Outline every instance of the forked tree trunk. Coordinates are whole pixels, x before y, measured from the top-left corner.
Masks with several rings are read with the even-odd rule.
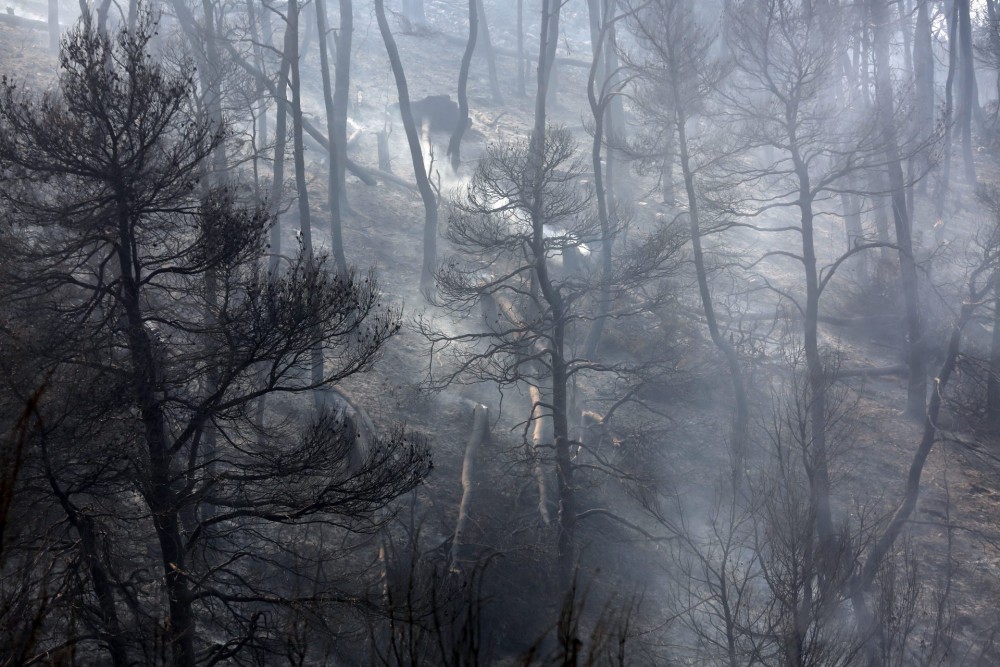
[[[301,97],[301,80],[299,62],[299,7],[298,0],[290,0],[288,4],[288,30],[286,34],[285,48],[291,62],[293,153],[300,224],[299,232],[302,251],[310,261],[314,255],[314,248],[311,236],[311,218],[306,177]],[[321,385],[324,372],[323,352],[321,346],[317,345],[311,349],[311,374],[310,381],[315,387]],[[318,389],[313,392],[314,401],[318,409],[323,401],[323,393]]]
[[[963,330],[976,311],[980,295],[971,295],[963,302],[959,314],[954,321],[942,365],[936,376],[936,386],[930,397],[928,408],[924,416],[922,436],[911,461],[902,500],[882,533],[875,541],[856,578],[851,581],[851,597],[862,635],[866,634],[870,626],[867,622],[871,617],[864,594],[870,594],[880,567],[884,561],[915,510],[919,496],[923,468],[937,438],[939,417],[945,391],[951,376],[955,372],[959,353]]]
[[[560,584],[565,591],[572,585],[575,562],[575,543],[576,511],[573,466],[570,456],[570,441],[568,411],[568,395],[569,367],[565,357],[566,323],[566,303],[549,276],[544,239],[544,230],[546,203],[543,199],[543,185],[547,175],[542,172],[546,139],[546,100],[554,58],[555,48],[552,38],[557,35],[561,4],[561,0],[543,0],[540,36],[534,124],[529,146],[527,182],[530,186],[532,234],[530,247],[537,289],[548,305],[551,322],[548,353],[552,389],[551,408],[556,463],[559,525],[557,547]]]
[[[589,330],[583,349],[583,358],[595,359],[611,305],[612,253],[612,237],[610,220],[609,189],[605,183],[602,155],[604,144],[604,130],[609,117],[607,110],[610,101],[607,92],[606,81],[599,86],[597,80],[603,58],[607,31],[605,23],[607,17],[598,15],[600,0],[588,0],[591,16],[592,61],[588,78],[587,93],[594,125],[591,153],[591,158],[594,175],[594,186],[601,232],[601,279],[597,314]]]

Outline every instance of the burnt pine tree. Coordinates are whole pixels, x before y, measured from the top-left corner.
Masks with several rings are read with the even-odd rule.
[[[155,25],[146,14],[133,31],[103,36],[84,23],[63,41],[58,89],[38,96],[5,77],[0,86],[0,239],[15,261],[3,263],[4,343],[23,363],[4,375],[33,386],[50,379],[34,410],[37,427],[26,444],[18,514],[47,525],[21,533],[5,557],[14,568],[37,563],[33,534],[60,545],[63,562],[47,571],[49,578],[74,578],[63,590],[62,611],[37,639],[39,652],[70,645],[116,665],[163,660],[174,665],[210,664],[270,646],[280,638],[282,616],[307,590],[314,601],[328,593],[320,582],[303,583],[306,562],[326,557],[322,532],[367,529],[378,522],[382,507],[420,482],[429,464],[425,445],[399,431],[385,439],[371,437],[359,448],[360,431],[341,414],[314,411],[304,396],[369,368],[398,327],[399,312],[381,307],[376,278],[328,270],[323,257],[299,256],[284,273],[259,271],[270,221],[264,210],[241,206],[232,187],[202,188],[197,184],[225,132],[194,113],[192,73],[173,74],[153,60],[149,46]],[[313,350],[321,349],[327,363],[318,377],[310,373]],[[267,394],[269,411],[260,422],[253,407]],[[217,436],[212,450],[204,445],[209,430]]]
[[[450,312],[463,314],[481,307],[482,323],[466,334],[442,330],[432,321],[420,320],[420,329],[437,353],[430,380],[438,388],[454,383],[490,381],[502,389],[525,386],[532,401],[524,425],[533,432],[532,462],[538,489],[540,518],[547,524],[556,514],[558,569],[563,590],[569,590],[576,561],[576,524],[587,513],[577,511],[573,448],[584,443],[574,439],[573,426],[581,416],[573,411],[572,390],[578,378],[600,374],[634,381],[661,371],[655,360],[640,362],[596,362],[576,349],[593,320],[600,284],[597,271],[586,262],[587,246],[610,234],[612,241],[623,229],[617,225],[605,235],[594,211],[590,192],[579,182],[585,166],[567,129],[550,127],[539,137],[502,140],[490,145],[467,186],[451,204],[446,237],[456,253],[444,261],[437,275],[439,305]],[[612,268],[610,299],[617,303],[616,320],[623,321],[663,302],[662,280],[676,270],[676,260],[683,238],[671,224],[662,224],[618,252]],[[649,297],[640,303],[630,297],[647,287]],[[555,485],[551,484],[550,468],[554,468]]]
[[[701,25],[694,11],[686,4],[677,0],[656,0],[648,3],[631,3],[627,5],[634,14],[628,24],[641,50],[635,57],[625,53],[625,62],[638,74],[636,105],[643,117],[664,125],[661,135],[675,141],[682,175],[697,284],[706,324],[713,343],[725,357],[729,370],[735,402],[732,439],[735,452],[742,452],[749,421],[748,398],[739,354],[718,321],[702,239],[711,225],[702,220],[698,178],[699,157],[703,163],[715,159],[716,155],[698,155],[700,146],[705,143],[705,136],[699,136],[696,123],[692,122],[708,105],[712,92],[727,75],[727,66],[711,57],[716,38]]]

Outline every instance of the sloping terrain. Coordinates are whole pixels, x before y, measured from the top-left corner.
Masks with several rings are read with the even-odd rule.
[[[475,402],[488,403],[495,419],[485,464],[491,486],[483,490],[481,528],[485,545],[506,557],[495,564],[507,607],[495,630],[503,643],[523,642],[537,608],[536,583],[554,579],[551,566],[553,528],[537,525],[523,427],[529,402],[526,392],[513,391],[502,397],[490,386],[455,387],[440,393],[428,392],[422,384],[434,359],[427,344],[412,327],[404,327],[373,372],[352,378],[344,387],[382,426],[397,420],[431,438],[435,469],[407,510],[421,527],[424,546],[447,549],[459,505],[463,456]],[[1000,495],[1000,442],[980,424],[981,416],[965,402],[951,407],[941,437],[925,468],[919,509],[911,522],[911,546],[922,575],[938,590],[951,589],[955,629],[973,646],[996,631],[995,606],[1000,597],[1000,525],[995,514]],[[698,316],[697,304],[687,294],[669,332],[676,338],[653,343],[678,346],[677,375],[665,378],[654,402],[664,417],[656,422],[650,476],[697,507],[709,496],[727,458],[728,384]],[[843,403],[853,425],[838,471],[836,494],[846,515],[862,505],[887,514],[901,498],[906,472],[920,435],[919,426],[902,417],[906,386],[903,374],[845,377]],[[647,593],[642,626],[652,628],[669,622],[665,580],[677,574],[659,538],[664,531],[629,502],[629,487],[582,475],[581,506],[588,508],[621,507],[620,514],[640,530],[597,517],[581,525],[580,545],[586,576],[602,573],[593,595]],[[348,175],[349,211],[345,217],[344,240],[348,260],[357,267],[377,266],[386,301],[403,305],[406,317],[442,317],[419,293],[423,210],[416,190],[386,180],[373,188]],[[462,2],[427,2],[430,29],[407,35],[394,23],[413,98],[455,91],[464,27],[454,21]],[[378,30],[366,7],[355,19],[352,121],[363,130],[349,153],[359,164],[376,167],[376,133],[386,121],[384,110],[396,97]],[[440,169],[442,195],[461,185],[487,142],[496,136],[524,134],[531,125],[532,101],[514,95],[514,58],[502,57],[499,62],[505,103],[498,107],[491,102],[485,64],[477,55],[469,87],[475,129],[482,133],[463,150],[469,161],[456,176]],[[881,368],[900,364],[901,324],[890,324],[888,335],[859,326],[823,325],[824,344],[841,351],[844,369]],[[44,33],[0,23],[0,63],[29,85],[42,87],[51,82],[54,63]],[[933,270],[958,282],[964,246],[984,214],[971,204],[972,192],[959,190],[948,216],[948,242]],[[573,128],[586,151],[585,70],[571,65],[560,70],[558,103],[552,121]],[[760,409],[789,378],[777,349],[764,347],[759,353],[754,391]],[[323,155],[310,154],[313,237],[321,248],[329,235]],[[657,214],[675,214],[643,194],[657,188],[652,179],[634,177],[636,228],[650,226]],[[306,52],[307,114],[321,118],[322,96],[313,52]],[[394,172],[409,183],[413,176],[399,124],[390,134]],[[770,281],[792,287],[801,279],[796,267],[770,261],[761,271]],[[856,287],[845,283],[829,299],[830,315],[850,317]],[[513,49],[510,17],[490,18],[497,47]],[[980,389],[970,371],[956,378],[948,395],[975,396]],[[841,235],[839,220],[822,222],[821,239],[832,255]],[[929,329],[940,339],[948,330],[948,307],[937,307]],[[297,221],[285,216],[283,246],[295,248]],[[981,179],[997,174],[989,152],[980,152]],[[566,56],[587,59],[587,36],[574,36],[566,42],[582,49]],[[609,344],[631,341],[635,332],[610,327]],[[447,325],[459,331],[477,325],[476,313]],[[918,225],[928,229],[933,222],[920,213],[929,202],[918,196]],[[738,242],[752,255],[756,237],[741,235]],[[655,422],[647,413],[631,415],[636,426]],[[444,146],[435,147],[436,164],[444,163]],[[678,290],[690,287],[690,275],[678,279]],[[450,252],[442,241],[439,258]],[[522,577],[530,565],[538,570]],[[898,306],[889,299],[881,307]]]

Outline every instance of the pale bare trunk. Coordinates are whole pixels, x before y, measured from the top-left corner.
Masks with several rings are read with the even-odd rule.
[[[473,415],[473,424],[469,440],[466,446],[462,468],[461,483],[463,492],[460,503],[452,547],[451,560],[453,569],[463,569],[468,565],[476,563],[475,542],[476,523],[473,516],[477,492],[484,482],[481,466],[482,449],[489,443],[490,436],[489,419],[489,409],[484,405],[476,405]]]

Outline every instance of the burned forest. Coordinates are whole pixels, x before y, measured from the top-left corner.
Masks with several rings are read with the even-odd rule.
[[[0,665],[496,667],[617,666],[952,667],[1000,665],[1000,106],[1000,2],[992,0],[365,0],[7,0],[0,32]]]

